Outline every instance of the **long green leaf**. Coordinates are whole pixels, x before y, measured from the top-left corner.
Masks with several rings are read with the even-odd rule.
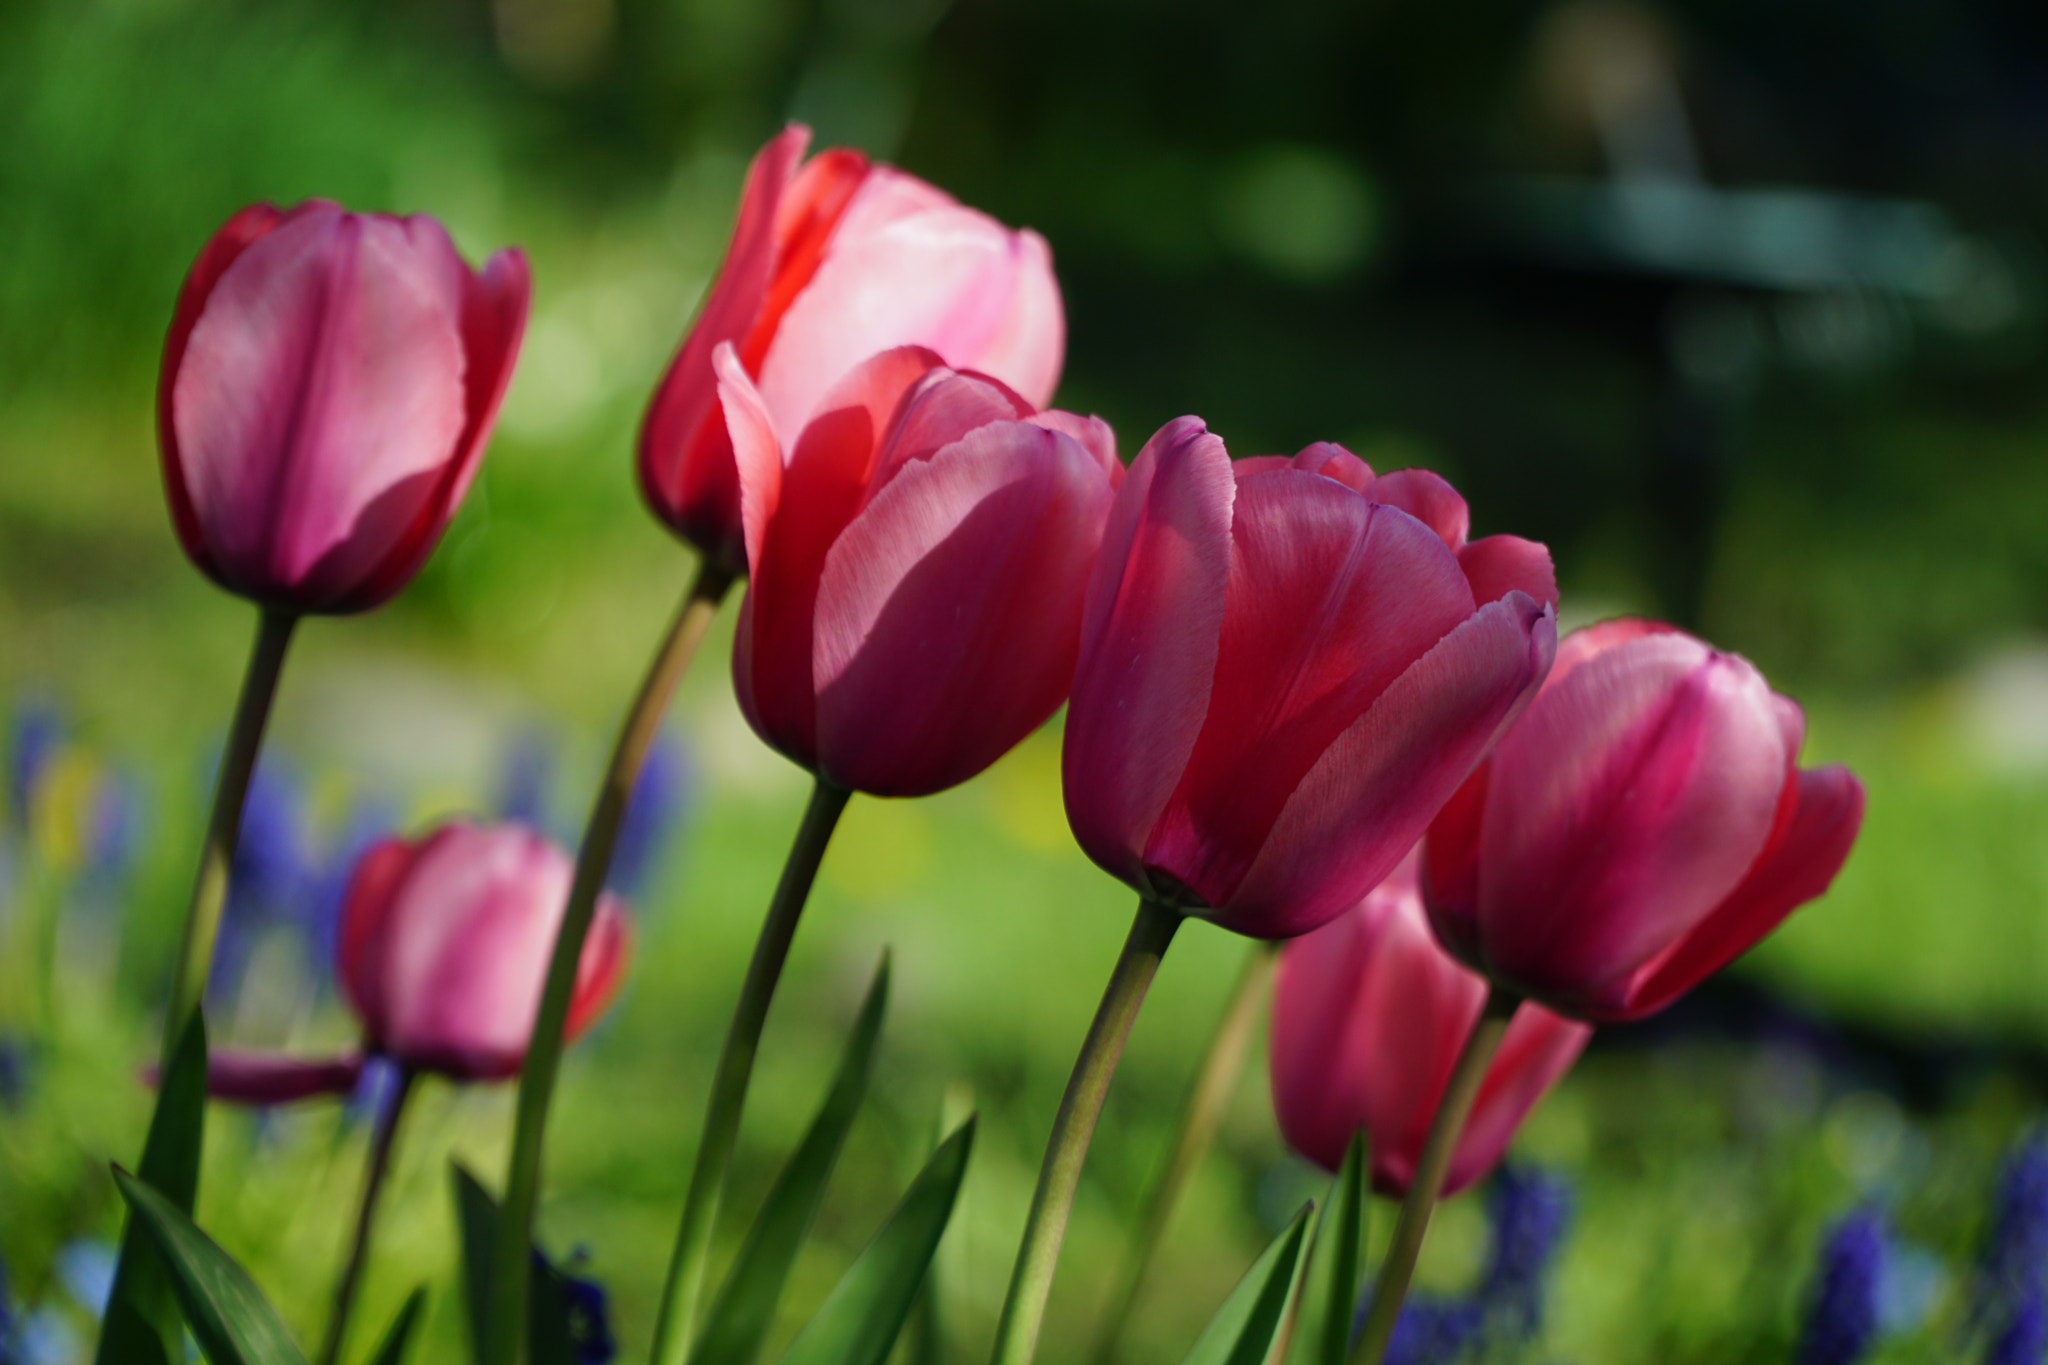
[[[426,1285],[421,1285],[410,1294],[371,1359],[370,1365],[401,1365],[406,1358],[412,1335],[425,1304],[427,1296]]]
[[[1353,1138],[1338,1172],[1322,1215],[1317,1219],[1308,1254],[1306,1280],[1288,1365],[1344,1365],[1348,1352],[1353,1317],[1359,1296],[1366,1207],[1366,1156],[1363,1130]]]
[[[183,1325],[167,1270],[156,1253],[154,1241],[131,1216],[123,1236],[96,1358],[98,1365],[182,1365],[184,1357]],[[206,1036],[202,1016],[195,1010],[161,1079],[139,1169],[140,1177],[187,1215],[194,1207],[202,1148],[206,1090]]]
[[[463,1278],[473,1360],[481,1365],[500,1207],[478,1179],[458,1162],[451,1163],[462,1249]],[[537,1254],[528,1309],[528,1359],[532,1365],[573,1365],[574,1357],[565,1297],[559,1275]]]
[[[781,1173],[755,1221],[721,1289],[690,1358],[691,1365],[750,1365],[771,1327],[784,1286],[824,1196],[832,1170],[865,1095],[888,995],[891,963],[885,951],[850,1037],[834,1081],[807,1133]]]
[[[245,1270],[171,1201],[139,1179],[116,1167],[115,1178],[136,1222],[146,1229],[170,1273],[171,1284],[185,1319],[211,1365],[305,1365],[305,1359],[266,1298]]]
[[[1306,1205],[1245,1273],[1185,1358],[1182,1365],[1263,1365],[1287,1316],[1298,1282],[1295,1274],[1313,1205]]]
[[[931,1157],[878,1234],[844,1274],[821,1308],[780,1359],[783,1365],[883,1365],[901,1331],[953,1209],[971,1150],[975,1121],[971,1116]]]

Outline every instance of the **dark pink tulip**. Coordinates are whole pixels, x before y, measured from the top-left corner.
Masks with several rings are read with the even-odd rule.
[[[741,481],[749,581],[733,658],[739,705],[756,731],[775,749],[844,789],[894,796],[923,795],[955,785],[988,766],[1058,709],[1072,677],[1084,591],[1121,469],[1107,424],[1057,411],[1041,413],[992,377],[946,368],[934,352],[911,346],[883,352],[854,367],[827,396],[785,460],[773,417],[730,346],[720,346],[716,363]]]
[[[641,435],[639,467],[643,491],[655,513],[679,535],[737,573],[746,570],[739,473],[720,405],[712,354],[728,342],[759,393],[778,440],[787,451],[833,385],[857,363],[878,352],[906,345],[924,345],[951,366],[993,375],[1038,407],[1051,399],[1065,349],[1063,309],[1046,242],[1034,232],[1011,230],[924,182],[841,147],[802,162],[810,130],[794,124],[764,146],[749,168],[727,257],[650,406]]]
[[[1384,1195],[1405,1194],[1457,1056],[1482,1010],[1487,982],[1444,953],[1432,936],[1417,887],[1416,857],[1411,853],[1384,883],[1330,923],[1283,946],[1277,970],[1270,1044],[1270,1069],[1277,1118],[1285,1138],[1299,1152],[1334,1172],[1355,1132],[1367,1134],[1373,1184]],[[1443,1193],[1450,1195],[1480,1177],[1498,1161],[1528,1111],[1577,1058],[1593,1031],[1527,1002],[1518,1009],[1490,1066],[1453,1155]]]
[[[1504,986],[1571,1015],[1601,1022],[1634,1019],[1653,1013],[1743,952],[1799,905],[1823,893],[1843,863],[1860,826],[1865,796],[1858,780],[1843,767],[1797,768],[1804,714],[1743,659],[1652,621],[1617,620],[1575,632],[1559,648],[1556,666],[1537,700],[1430,828],[1421,883],[1436,930],[1449,951]]]
[[[330,203],[314,201],[283,211],[262,203],[235,214],[203,249],[181,289],[165,345],[158,394],[158,426],[166,488],[175,528],[190,558],[221,586],[269,606],[294,612],[353,612],[380,604],[408,582],[434,546],[472,479],[512,369],[527,314],[531,281],[518,249],[499,251],[479,272],[469,269],[433,218],[351,214]]]
[[[1329,444],[1232,465],[1223,444],[1192,416],[1169,423],[1143,449],[1119,491],[1089,591],[1063,751],[1066,807],[1075,836],[1094,861],[1141,892],[1253,937],[1286,938],[1326,924],[1383,879],[1537,689],[1554,653],[1554,576],[1544,547],[1508,536],[1467,543],[1465,502],[1438,476],[1414,469],[1378,477],[1359,459]]]
[[[345,895],[339,930],[337,971],[344,997],[363,1023],[365,1052],[465,1081],[502,1081],[518,1073],[538,1006],[555,934],[567,900],[574,864],[565,852],[542,836],[516,823],[481,826],[455,821],[417,840],[390,839],[374,846],[358,861]],[[210,1057],[209,1088],[218,1097],[265,1103],[349,1089],[360,1067],[360,1057],[302,1061],[225,1049]],[[565,1034],[572,1039],[594,1022],[618,987],[627,957],[628,927],[615,899],[603,897],[582,955]]]

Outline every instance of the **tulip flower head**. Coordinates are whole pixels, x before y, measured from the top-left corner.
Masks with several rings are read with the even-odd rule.
[[[411,1070],[431,1071],[463,1081],[500,1081],[517,1075],[536,1016],[552,945],[568,896],[574,865],[563,849],[521,825],[454,822],[415,840],[389,839],[373,845],[357,863],[341,913],[337,965],[343,996],[363,1024],[364,1049]],[[218,1051],[210,1057],[210,1089],[219,1097],[268,1102],[350,1090],[361,1068],[360,1056],[313,1062]],[[620,982],[629,944],[625,917],[614,898],[604,897],[581,956],[565,1034],[575,1038],[599,1016]]]
[[[1060,411],[1040,412],[994,377],[950,369],[930,350],[907,346],[871,357],[840,380],[785,457],[772,414],[729,345],[717,352],[721,391],[741,474],[749,580],[732,665],[741,710],[769,745],[840,788],[888,796],[924,796],[979,773],[1052,715],[1067,695],[1080,635],[1083,596],[1121,470],[1107,424]]]
[[[1334,1172],[1356,1131],[1366,1132],[1373,1186],[1385,1195],[1405,1194],[1460,1050],[1481,1012],[1487,993],[1485,981],[1443,952],[1431,934],[1416,882],[1416,858],[1411,853],[1388,879],[1336,920],[1283,946],[1276,970],[1269,1064],[1276,1112],[1283,1135],[1296,1150]],[[1529,1003],[1520,1007],[1490,1065],[1450,1163],[1444,1194],[1455,1193],[1495,1166],[1528,1111],[1580,1055],[1593,1030]]]
[[[1467,542],[1467,506],[1442,478],[1416,469],[1379,476],[1336,445],[1312,445],[1298,455],[1231,462],[1222,442],[1191,416],[1169,423],[1144,447],[1121,487],[1090,587],[1063,753],[1065,806],[1077,840],[1097,863],[1144,894],[1254,937],[1286,938],[1327,924],[1386,876],[1542,682],[1554,648],[1554,574],[1543,546],[1506,535]]]
[[[809,130],[793,124],[768,143],[750,164],[727,257],[651,403],[640,438],[639,474],[649,505],[671,529],[737,575],[748,568],[739,471],[720,400],[714,353],[728,343],[759,396],[781,447],[793,450],[799,434],[843,375],[871,355],[905,345],[925,346],[954,368],[991,374],[1038,407],[1050,400],[1064,359],[1064,314],[1048,246],[1035,232],[1011,230],[924,182],[848,149],[834,147],[803,163]]]
[[[1636,1019],[1657,1011],[1744,951],[1799,905],[1823,893],[1846,858],[1860,824],[1865,798],[1856,777],[1837,765],[1804,771],[1795,765],[1805,723],[1798,705],[1774,693],[1752,665],[1669,627],[1621,619],[1576,632],[1560,645],[1556,664],[1538,699],[1432,825],[1424,851],[1421,886],[1438,936],[1451,953],[1508,989],[1595,1023]]]
[[[290,612],[353,612],[376,606],[408,583],[434,545],[470,484],[512,370],[527,314],[531,280],[518,249],[499,251],[478,272],[469,269],[435,219],[353,214],[313,200],[285,211],[262,203],[235,214],[202,250],[179,294],[163,354],[157,409],[163,471],[173,522],[188,556],[222,588]]]

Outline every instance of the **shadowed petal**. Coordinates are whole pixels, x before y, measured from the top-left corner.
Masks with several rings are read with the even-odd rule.
[[[226,1048],[212,1048],[207,1055],[207,1094],[214,1099],[261,1105],[291,1102],[326,1095],[346,1095],[354,1089],[365,1063],[360,1053],[325,1059],[311,1059]]]
[[[419,851],[419,846],[401,838],[389,838],[375,843],[361,855],[351,872],[339,918],[336,972],[343,995],[366,1024],[373,1042],[378,1041],[387,1015],[383,966],[394,894]]]
[[[1470,525],[1469,508],[1464,498],[1442,477],[1427,469],[1404,469],[1381,475],[1373,480],[1367,492],[1372,501],[1401,508],[1431,528],[1454,553],[1465,548]],[[1475,584],[1475,597],[1482,602],[1494,600],[1501,594],[1485,597],[1478,596]],[[1554,589],[1550,599],[1530,592],[1538,601],[1554,600]]]
[[[1458,552],[1459,563],[1466,575],[1476,601],[1482,603],[1499,599],[1511,591],[1521,591],[1537,601],[1556,607],[1558,599],[1555,571],[1546,545],[1511,535],[1495,535],[1465,544]]]

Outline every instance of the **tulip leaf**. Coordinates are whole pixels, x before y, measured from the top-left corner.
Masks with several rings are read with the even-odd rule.
[[[852,1031],[833,1083],[811,1126],[779,1176],[723,1284],[690,1357],[691,1365],[745,1365],[755,1359],[771,1326],[785,1284],[820,1205],[837,1158],[865,1096],[888,995],[891,964],[885,952]]]
[[[464,1287],[473,1358],[481,1365],[484,1335],[488,1321],[492,1270],[500,1211],[498,1202],[460,1162],[451,1162],[461,1243]],[[531,1365],[575,1365],[565,1292],[559,1273],[536,1251],[528,1320],[528,1359]]]
[[[1299,1284],[1296,1273],[1313,1205],[1305,1205],[1245,1273],[1185,1358],[1182,1365],[1264,1365],[1287,1316]]]
[[[1360,1274],[1367,1202],[1365,1135],[1362,1130],[1351,1141],[1322,1214],[1317,1220],[1308,1250],[1305,1282],[1288,1365],[1343,1365],[1348,1355],[1354,1313],[1360,1291]]]
[[[419,1285],[408,1297],[370,1360],[370,1365],[402,1365],[407,1356],[413,1332],[423,1311],[427,1296],[426,1285]]]
[[[144,1227],[168,1268],[171,1285],[185,1319],[211,1365],[305,1365],[305,1359],[274,1310],[248,1273],[169,1199],[139,1179],[116,1167],[114,1175],[136,1223]]]
[[[131,1215],[122,1239],[96,1359],[102,1365],[181,1365],[185,1358],[184,1329],[168,1273],[140,1219]],[[194,1206],[202,1148],[207,1076],[205,1026],[195,1009],[160,1080],[156,1101],[139,1168],[140,1179],[161,1193],[176,1210],[189,1214]]]
[[[884,1365],[909,1314],[954,1207],[971,1149],[975,1124],[972,1116],[935,1151],[875,1238],[847,1270],[819,1310],[782,1356],[780,1365]]]

